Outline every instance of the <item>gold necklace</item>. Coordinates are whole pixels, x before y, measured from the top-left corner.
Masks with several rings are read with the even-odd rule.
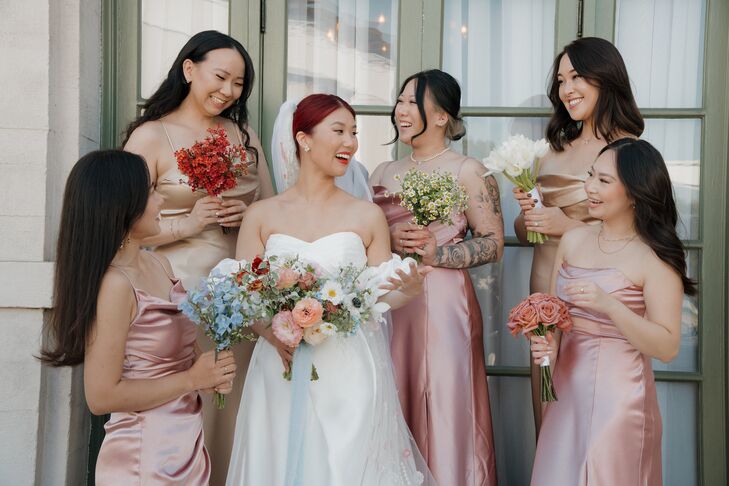
[[[412,151],[410,154],[410,160],[418,165],[422,165],[421,164],[429,161],[434,159],[449,150],[449,147],[446,147],[445,149],[433,155],[420,160],[416,160],[414,157]]]
[[[605,238],[603,235],[603,229],[602,225],[598,235],[597,241],[599,250],[604,254],[613,254],[617,253],[621,251],[631,242],[638,236],[636,232],[631,236],[622,238],[612,239]],[[608,242],[612,242],[625,241],[625,242],[621,247],[616,250],[611,251],[607,251],[602,248],[600,241],[601,238]]]

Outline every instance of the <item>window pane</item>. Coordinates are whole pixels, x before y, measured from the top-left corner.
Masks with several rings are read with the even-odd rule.
[[[625,60],[639,106],[656,108],[701,107],[702,103],[703,69],[706,0],[617,0],[615,34],[616,44]]]
[[[489,366],[529,366],[529,348],[527,339],[522,336],[515,337],[511,335],[506,325],[508,315],[510,310],[529,294],[529,277],[531,269],[532,249],[528,247],[506,247],[501,263],[484,265],[470,270],[472,281],[482,310],[484,334],[486,363]]]
[[[684,296],[682,310],[681,333],[681,343],[678,356],[671,363],[663,363],[658,360],[653,360],[653,366],[654,370],[669,371],[683,371],[692,372],[698,370],[698,347],[699,335],[698,331],[699,319],[699,300],[698,296]],[[701,258],[698,250],[692,250],[688,252],[687,262],[688,274],[691,278],[696,279],[699,273]]]
[[[176,56],[187,40],[196,33],[206,30],[216,30],[228,34],[229,16],[229,0],[142,0],[141,17],[141,84],[139,92],[144,99],[152,95],[166,75]]]
[[[454,149],[480,160],[487,156],[494,147],[499,145],[503,140],[512,135],[521,134],[532,139],[539,139],[544,137],[547,122],[548,118],[529,118],[525,117],[511,118],[477,117],[467,117],[465,122],[467,129],[466,136],[461,141],[451,144]],[[519,207],[512,195],[513,185],[504,177],[497,175],[497,180],[499,184],[506,236],[514,236],[513,221],[519,213]]]
[[[699,221],[701,132],[701,121],[697,119],[647,119],[646,128],[642,137],[654,145],[661,153],[667,165],[674,187],[674,192],[680,219],[677,230],[680,236],[685,239],[699,239]]]
[[[497,479],[500,486],[514,486],[529,485],[536,443],[535,439],[531,401],[530,381],[528,377],[498,377],[492,376],[488,378],[496,458]]]
[[[308,94],[320,92],[336,94],[353,104],[389,105],[394,101],[396,91],[397,37],[399,2],[395,0],[330,0],[314,2],[303,0],[290,0],[288,4],[288,56],[287,97],[291,99],[302,98]]]
[[[363,164],[371,174],[380,163],[387,161],[394,160],[396,144],[386,144],[394,137],[394,131],[389,116],[373,116],[361,115],[357,117],[357,125],[359,145],[355,158]]]
[[[698,395],[698,386],[693,383],[675,383],[659,382],[656,387],[663,426],[662,449],[663,478],[664,486],[693,486],[698,485],[698,463],[697,459],[698,447],[697,407]]]
[[[535,107],[550,106],[545,91],[550,67],[554,56],[555,18],[555,0],[463,0],[444,2],[443,41],[443,69],[451,74],[461,82],[463,92],[462,99],[463,106],[492,106]]]

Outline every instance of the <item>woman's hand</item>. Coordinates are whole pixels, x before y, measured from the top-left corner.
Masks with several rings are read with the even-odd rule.
[[[519,205],[522,213],[525,213],[530,210],[534,209],[536,201],[531,195],[531,193],[527,193],[522,189],[518,187],[514,187],[512,190],[513,194]],[[538,190],[537,188],[532,190]]]
[[[224,227],[240,227],[242,222],[247,205],[243,201],[235,199],[228,200],[224,200],[221,204],[223,209],[219,210],[216,214],[218,218],[217,222]]]
[[[236,365],[231,351],[223,351],[219,352],[216,361],[215,351],[211,350],[201,354],[195,361],[192,366],[187,372],[190,379],[193,390],[204,390],[212,388],[224,390],[219,392],[224,393],[229,392],[232,387],[232,382],[235,376]]]
[[[285,373],[286,372],[291,372],[291,362],[292,362],[295,349],[294,347],[290,347],[281,342],[273,333],[270,327],[261,327],[257,332],[275,348],[281,358]]]
[[[545,357],[548,357],[550,364],[554,364],[556,360],[558,349],[558,343],[552,332],[547,332],[546,336],[539,336],[532,334],[530,337],[530,347],[533,360],[536,365],[541,365],[543,362]]]
[[[438,247],[436,238],[433,232],[426,228],[411,230],[413,240],[410,241],[419,241],[420,244],[412,247],[412,252],[421,256],[421,260],[423,264],[431,266],[435,265],[436,254]]]
[[[218,216],[216,215],[221,209],[221,199],[210,196],[206,196],[196,201],[196,202],[187,218],[183,218],[180,222],[181,234],[179,236],[182,238],[193,236],[199,234],[207,225],[218,223]]]
[[[564,291],[569,296],[569,300],[573,305],[605,314],[609,314],[614,305],[621,303],[602,289],[592,281],[586,280],[584,281],[576,281],[565,286]]]
[[[569,217],[558,207],[542,207],[528,210],[523,214],[526,230],[537,232],[550,236],[561,236],[568,231],[581,223]]]
[[[393,251],[399,254],[415,253],[414,248],[421,246],[425,242],[421,240],[423,234],[419,233],[420,227],[412,223],[406,222],[396,223],[390,227],[390,232],[391,246]]]
[[[400,269],[396,269],[397,277],[389,277],[388,282],[380,285],[379,288],[393,291],[398,290],[408,297],[412,297],[419,294],[423,291],[423,285],[425,277],[433,268],[429,266],[418,266],[412,261],[409,267],[409,272],[407,273]]]

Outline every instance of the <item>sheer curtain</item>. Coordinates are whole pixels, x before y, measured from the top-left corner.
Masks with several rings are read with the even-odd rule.
[[[228,34],[229,16],[229,0],[141,0],[141,21],[142,43],[141,50],[141,84],[139,94],[145,99],[152,95],[166,75],[177,54],[188,39],[197,32],[208,30],[216,30]]]
[[[288,99],[299,99],[313,93],[334,93],[354,105],[391,105],[395,100],[397,89],[397,36],[400,6],[398,0],[325,0],[314,2],[303,0],[290,0],[288,4],[287,95]],[[371,171],[381,162],[392,159],[394,146],[384,144],[393,138],[389,117],[380,116],[358,116],[357,121],[359,133],[360,148],[355,157]]]
[[[703,106],[703,76],[706,0],[617,0],[615,36],[617,46],[624,57],[639,106],[643,108],[694,108]],[[647,119],[643,138],[655,145],[665,159],[674,187],[674,193],[680,214],[679,233],[683,239],[695,239],[699,237],[699,217],[702,123],[697,119]],[[698,484],[697,444],[698,440],[698,386],[693,383],[676,383],[660,382],[658,386],[659,403],[663,419],[663,483],[668,486],[688,486]],[[654,361],[655,370],[698,371],[698,330],[699,316],[698,299],[686,297],[683,305],[681,349],[677,358],[670,365]],[[696,249],[688,252],[688,273],[695,278],[699,275],[700,255]]]

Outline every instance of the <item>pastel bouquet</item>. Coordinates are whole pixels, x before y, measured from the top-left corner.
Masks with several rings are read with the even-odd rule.
[[[527,192],[531,193],[532,198],[536,200],[535,208],[543,207],[539,191],[535,189],[537,184],[536,180],[539,170],[539,160],[548,152],[549,144],[543,139],[533,141],[522,135],[514,135],[505,140],[499,147],[495,149],[483,160],[484,164],[489,171],[486,175],[497,173],[502,174],[516,186]],[[527,238],[530,243],[542,244],[548,237],[539,232],[528,231]]]
[[[229,349],[235,344],[244,339],[254,339],[251,332],[246,332],[246,328],[250,325],[252,319],[246,319],[245,314],[250,313],[250,309],[242,308],[245,300],[241,298],[241,290],[235,273],[228,272],[224,273],[214,269],[208,277],[204,279],[198,287],[187,292],[187,298],[179,304],[179,309],[192,321],[203,328],[204,332],[213,342],[215,346],[216,358],[218,352]],[[225,407],[225,396],[216,392],[214,396],[214,401],[219,410]],[[257,270],[263,275],[267,271],[266,267]]]
[[[237,178],[247,174],[248,168],[246,149],[241,145],[230,143],[225,130],[221,127],[207,129],[209,135],[201,141],[197,141],[189,148],[178,149],[175,154],[180,172],[187,177],[187,181],[180,181],[187,184],[195,191],[204,190],[211,196],[217,196],[237,185]],[[227,228],[223,227],[223,231],[227,233]]]
[[[304,345],[316,346],[336,335],[348,336],[355,334],[362,324],[371,320],[381,321],[383,313],[390,309],[387,304],[377,302],[378,293],[369,283],[372,270],[367,267],[357,267],[350,265],[339,268],[336,273],[328,277],[323,276],[319,268],[296,257],[286,258],[272,257],[268,260],[255,259],[251,265],[241,263],[241,269],[233,275],[240,289],[241,307],[245,320],[270,322],[273,335],[287,346],[294,348]],[[311,381],[318,380],[317,368],[312,364]],[[286,370],[283,375],[285,379],[291,380],[291,370]],[[264,276],[259,273],[264,266],[268,271]]]
[[[560,299],[552,295],[541,293],[535,293],[530,295],[510,311],[507,324],[513,336],[521,334],[528,337],[532,334],[538,336],[546,336],[548,332],[553,332],[558,329],[564,332],[569,332],[572,327],[572,321],[566,304]],[[556,401],[557,397],[552,380],[549,357],[547,355],[540,364],[541,372],[541,402]]]
[[[444,224],[453,224],[452,218],[455,214],[466,211],[468,198],[465,189],[452,174],[435,171],[427,173],[417,169],[411,169],[402,176],[398,175],[394,177],[401,184],[400,205],[409,210],[413,215],[413,222],[418,225],[426,226],[434,222],[440,222]],[[420,262],[420,255],[410,255],[416,260]]]

